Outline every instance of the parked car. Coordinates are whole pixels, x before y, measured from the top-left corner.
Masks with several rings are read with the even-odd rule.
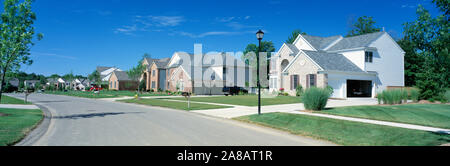
[[[223,93],[224,91],[225,96],[231,95],[234,96],[232,95],[237,95],[242,92],[242,93],[247,94],[248,94],[248,90],[244,89],[245,88],[234,86],[236,87],[224,87],[222,90]]]

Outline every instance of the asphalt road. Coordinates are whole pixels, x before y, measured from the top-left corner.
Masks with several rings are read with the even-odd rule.
[[[276,130],[226,119],[215,118],[184,111],[115,102],[91,99],[63,96],[40,94],[32,94],[27,98],[32,102],[47,110],[52,114],[47,116],[47,124],[39,126],[37,130],[41,130],[40,134],[35,134],[39,131],[34,131],[18,145],[57,146],[82,146],[86,145],[101,146],[109,145],[120,146],[154,146],[210,146],[239,146],[244,145],[248,146],[297,145],[334,145],[328,142],[320,141],[310,138],[293,135]],[[23,94],[7,94],[14,97],[23,98]]]

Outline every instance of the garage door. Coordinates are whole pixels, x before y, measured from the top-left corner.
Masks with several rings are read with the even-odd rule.
[[[343,92],[342,89],[343,86],[342,86],[345,81],[346,80],[330,80],[332,79],[328,80],[328,85],[332,87],[334,91],[331,97],[336,98],[345,98],[343,94],[341,93]]]
[[[347,97],[371,97],[372,95],[372,81],[362,80],[347,80]]]

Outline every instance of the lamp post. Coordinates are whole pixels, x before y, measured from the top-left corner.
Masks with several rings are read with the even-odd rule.
[[[258,115],[261,115],[261,93],[260,76],[260,69],[259,71],[260,65],[260,55],[259,55],[261,51],[261,40],[262,40],[264,36],[264,32],[261,30],[259,30],[256,34],[256,36],[259,42],[258,52],[256,56],[257,58],[257,78],[258,96]]]

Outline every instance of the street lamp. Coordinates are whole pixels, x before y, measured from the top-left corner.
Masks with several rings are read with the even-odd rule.
[[[256,36],[259,41],[259,47],[257,55],[256,54],[257,60],[257,79],[258,95],[258,115],[261,115],[261,93],[260,76],[259,68],[260,66],[260,60],[261,44],[261,40],[262,40],[264,36],[264,32],[261,30],[259,30],[256,34]]]

